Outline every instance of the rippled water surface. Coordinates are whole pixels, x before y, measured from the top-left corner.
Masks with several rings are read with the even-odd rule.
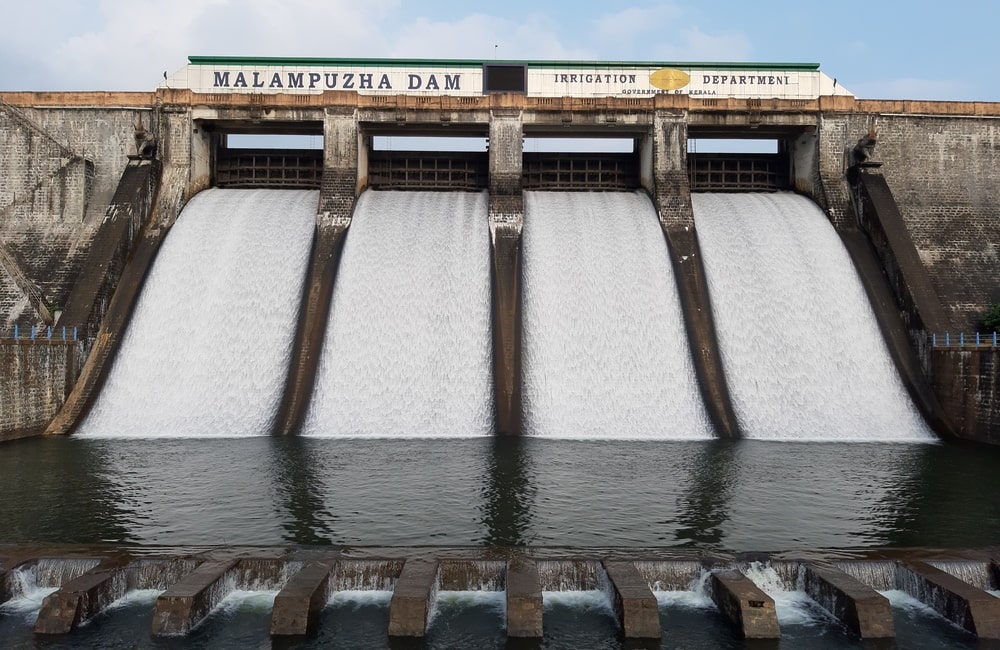
[[[142,544],[561,545],[686,546],[724,550],[781,550],[794,548],[917,546],[972,547],[996,544],[1000,537],[1000,449],[952,444],[788,443],[760,441],[585,441],[530,439],[318,439],[261,437],[218,439],[70,439],[32,439],[5,445],[0,458],[0,542],[138,543]]]

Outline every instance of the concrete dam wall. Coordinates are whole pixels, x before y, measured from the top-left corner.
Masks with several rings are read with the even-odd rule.
[[[0,171],[20,179],[0,207],[19,217],[0,221],[0,241],[11,253],[0,280],[6,325],[44,324],[48,306],[72,305],[76,285],[99,264],[91,260],[100,223],[105,222],[134,144],[135,124],[141,120],[158,139],[153,189],[133,216],[112,256],[114,268],[88,305],[74,305],[74,320],[99,324],[122,273],[138,242],[150,242],[145,257],[149,262],[184,202],[200,189],[211,185],[220,131],[267,115],[274,128],[308,128],[324,134],[324,188],[317,211],[317,234],[325,227],[343,235],[359,192],[367,185],[370,135],[402,125],[433,134],[446,122],[451,129],[490,133],[488,216],[494,257],[494,301],[509,286],[520,296],[520,224],[524,211],[519,185],[522,156],[508,155],[525,134],[569,126],[582,134],[613,128],[635,139],[639,181],[653,199],[681,287],[687,282],[683,264],[699,254],[691,207],[687,160],[687,137],[737,137],[762,129],[782,141],[790,164],[789,183],[818,202],[839,231],[859,230],[865,204],[848,178],[856,140],[872,127],[878,131],[877,158],[924,272],[945,314],[933,324],[955,331],[972,331],[980,312],[1000,296],[991,281],[1000,265],[991,242],[998,241],[996,208],[987,199],[997,182],[995,106],[950,104],[917,107],[937,114],[905,114],[912,107],[834,98],[774,102],[748,114],[746,102],[673,96],[591,102],[566,99],[557,104],[505,95],[476,98],[441,98],[431,105],[408,98],[393,105],[347,92],[291,98],[274,96],[251,101],[231,96],[210,96],[206,103],[178,90],[113,98],[135,107],[95,109],[101,98],[8,93],[0,97]],[[934,333],[919,318],[911,319],[905,299],[896,294],[897,311],[925,337],[910,332],[912,352],[922,361],[923,380],[933,384],[956,434],[990,440],[998,406],[992,398],[961,410],[954,405],[968,393],[940,387],[957,385],[954,355],[932,355],[918,344]],[[494,364],[516,380],[507,389],[509,413],[520,412],[520,358],[500,358],[520,345],[519,317],[509,323],[494,312]],[[702,391],[728,404],[728,388],[710,337],[691,346]],[[689,331],[710,332],[712,306],[696,296],[705,282],[697,272],[681,296]],[[29,380],[51,382],[57,404],[81,371],[75,366],[71,377]],[[117,339],[127,322],[131,301],[126,301],[107,340]],[[51,418],[51,406],[19,405],[18,411],[40,410],[35,422]],[[716,430],[733,411],[708,406]],[[85,327],[83,349],[106,339]],[[309,289],[303,297],[304,308],[324,301]],[[129,293],[140,290],[144,272],[129,278]],[[96,374],[114,354],[112,345],[92,371]],[[892,265],[882,257],[887,284],[893,284]],[[692,329],[691,321],[708,313],[708,322]],[[51,431],[71,429],[75,415]],[[312,386],[309,377],[288,382]],[[965,413],[962,426],[954,426],[959,412]],[[496,273],[512,273],[513,285]],[[497,265],[498,254],[512,261]]]

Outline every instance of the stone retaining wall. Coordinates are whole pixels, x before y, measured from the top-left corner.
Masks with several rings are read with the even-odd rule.
[[[38,434],[45,428],[63,404],[77,377],[84,358],[84,347],[82,341],[42,340],[22,340],[17,341],[9,340],[0,341],[0,441]],[[54,332],[53,337],[62,335]]]

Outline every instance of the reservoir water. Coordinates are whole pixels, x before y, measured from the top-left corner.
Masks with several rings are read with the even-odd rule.
[[[261,437],[210,439],[111,440],[76,438],[28,440],[6,445],[0,457],[0,543],[33,542],[211,545],[349,544],[354,545],[460,545],[685,546],[713,550],[746,551],[889,546],[984,547],[1000,540],[1000,450],[958,444],[671,441],[459,439],[353,440]]]

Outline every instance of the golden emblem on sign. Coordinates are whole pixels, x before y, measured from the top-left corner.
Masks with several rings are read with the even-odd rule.
[[[683,71],[675,69],[665,68],[654,71],[650,76],[650,83],[657,88],[664,90],[676,90],[684,87],[688,85],[690,81],[690,75]]]

